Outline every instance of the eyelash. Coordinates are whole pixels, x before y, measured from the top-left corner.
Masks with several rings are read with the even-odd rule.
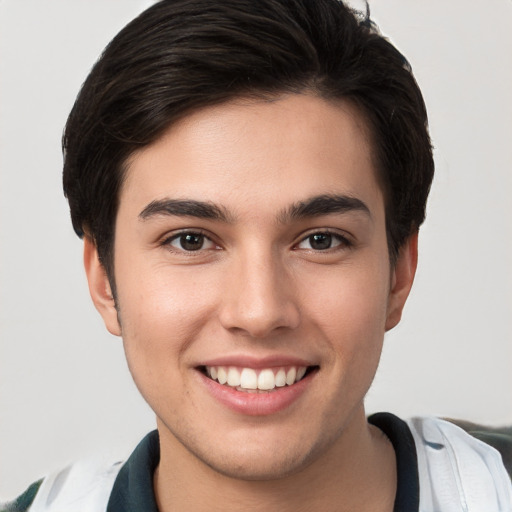
[[[219,247],[209,236],[200,230],[185,230],[171,235],[162,241],[161,245],[172,251],[191,255],[195,253],[199,253],[204,250],[210,250],[211,248],[204,248],[205,242],[210,242],[217,250]],[[293,246],[294,250],[301,249],[300,245],[309,240],[311,246],[312,238],[316,236],[325,236],[329,237],[330,246],[323,249],[316,249],[312,247],[303,249],[320,253],[323,252],[329,252],[353,247],[353,242],[346,237],[337,232],[327,229],[322,230],[316,230],[302,237],[298,243]],[[173,242],[188,236],[195,237],[201,239],[201,246],[196,249],[187,249],[183,247],[183,239],[180,248],[172,246]],[[331,245],[335,241],[339,242],[333,246]]]
[[[348,237],[343,235],[338,232],[327,229],[322,230],[316,230],[311,232],[305,236],[303,236],[300,240],[294,247],[300,248],[299,245],[309,240],[310,240],[310,244],[312,238],[319,235],[331,237],[331,242],[338,241],[337,245],[332,246],[324,249],[315,249],[312,247],[306,250],[317,252],[329,252],[337,250],[351,248],[354,244]]]
[[[210,237],[200,230],[186,230],[173,234],[161,241],[161,245],[165,247],[174,252],[189,254],[199,253],[203,250],[205,250],[203,246],[206,240],[217,247],[218,246]],[[179,240],[188,236],[201,238],[203,242],[199,248],[194,250],[188,250],[182,247],[181,248],[173,247],[172,242]]]

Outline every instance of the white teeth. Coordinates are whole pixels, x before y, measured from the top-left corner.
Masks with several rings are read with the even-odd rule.
[[[244,368],[241,373],[240,386],[245,389],[252,389],[256,390],[258,387],[258,378],[256,372],[252,369],[248,368]]]
[[[244,368],[240,369],[236,367],[211,366],[206,368],[207,373],[212,379],[217,381],[221,384],[226,384],[240,391],[254,392],[263,391],[270,391],[277,387],[289,386],[301,380],[306,375],[307,367],[293,367],[274,369],[270,368],[258,370],[250,368]]]
[[[266,369],[261,371],[258,377],[258,389],[263,390],[272,390],[275,386],[275,379],[273,371],[269,369]]]
[[[217,379],[220,384],[225,384],[227,381],[227,375],[226,371],[224,367],[219,367],[217,371]]]
[[[295,381],[297,372],[295,367],[293,367],[289,369],[286,375],[286,384],[288,385],[292,385]]]
[[[286,373],[284,369],[280,369],[276,374],[275,379],[275,383],[276,387],[282,387],[286,385]]]
[[[237,387],[235,386],[240,386],[241,382],[241,378],[240,373],[236,368],[231,367],[228,369],[227,378],[227,384],[230,386]]]
[[[295,380],[298,381],[300,381],[304,376],[306,372],[306,367],[300,367],[299,369],[298,367],[297,374]]]

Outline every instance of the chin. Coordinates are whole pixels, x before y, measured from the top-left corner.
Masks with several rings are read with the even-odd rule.
[[[232,439],[223,443],[216,444],[215,449],[201,453],[196,450],[195,455],[204,463],[218,473],[233,479],[249,481],[266,481],[279,480],[301,472],[322,455],[322,447],[312,443],[310,447],[303,439],[294,438],[290,435],[269,436],[259,435],[255,432],[251,439],[243,436],[238,442]]]
[[[227,477],[239,480],[252,481],[270,481],[283,479],[299,472],[309,465],[309,457],[299,456],[299,454],[285,455],[280,453],[277,457],[275,453],[266,455],[261,453],[257,454],[245,454],[241,456],[234,454],[226,457],[219,461],[213,461],[205,460],[206,464],[215,471]]]

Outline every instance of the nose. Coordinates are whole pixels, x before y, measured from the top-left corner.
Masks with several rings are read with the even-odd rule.
[[[281,331],[294,329],[300,324],[300,313],[295,283],[290,273],[275,255],[259,255],[251,254],[237,259],[231,266],[225,289],[223,293],[219,315],[222,326],[233,332],[256,338],[263,338]]]

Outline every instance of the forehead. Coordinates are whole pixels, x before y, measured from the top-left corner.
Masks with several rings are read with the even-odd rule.
[[[273,205],[282,207],[307,197],[324,194],[341,194],[358,197],[366,201],[381,195],[377,181],[367,127],[364,118],[352,104],[341,101],[327,101],[312,95],[294,94],[272,100],[240,99],[196,111],[174,124],[154,143],[134,153],[127,163],[125,181],[120,197],[120,210],[132,205],[144,206],[152,201],[167,197],[197,199],[221,204],[234,212],[246,209],[252,205],[262,210]]]

